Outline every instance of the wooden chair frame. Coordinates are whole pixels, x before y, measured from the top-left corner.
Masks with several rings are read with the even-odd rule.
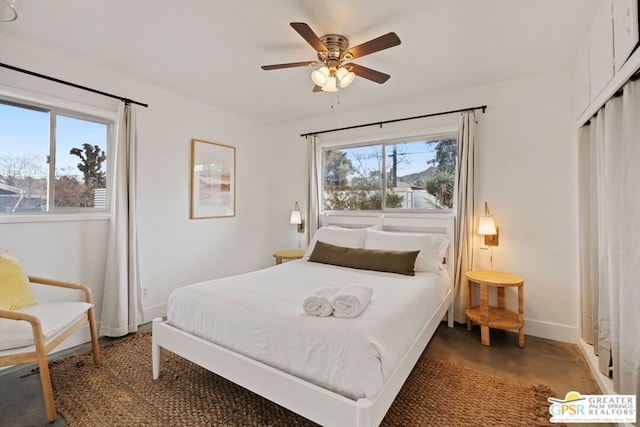
[[[47,355],[51,351],[82,326],[88,322],[90,330],[93,358],[95,365],[101,364],[98,340],[93,308],[91,306],[84,316],[56,335],[46,343],[44,339],[40,322],[38,318],[32,315],[10,310],[0,310],[0,318],[10,319],[18,321],[28,321],[31,325],[34,339],[35,351],[0,356],[0,366],[8,366],[29,363],[37,363],[39,368],[41,383],[47,416],[50,422],[55,421],[56,415],[53,393],[48,364]],[[91,290],[85,285],[48,279],[29,275],[29,282],[45,285],[84,291],[86,303],[92,303]],[[29,346],[24,349],[33,348]]]

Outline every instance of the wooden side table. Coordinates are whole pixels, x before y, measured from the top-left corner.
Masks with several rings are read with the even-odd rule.
[[[519,329],[519,347],[524,347],[524,279],[516,275],[502,272],[481,270],[472,270],[465,273],[468,284],[466,306],[467,328],[470,332],[473,322],[481,325],[481,343],[490,347],[490,335],[489,328],[508,329]],[[506,287],[518,287],[518,312],[514,313],[505,308],[505,291]],[[489,307],[488,287],[497,287],[498,307]],[[472,307],[472,283],[478,284],[480,288],[480,305]]]
[[[273,253],[273,256],[276,260],[276,265],[281,264],[283,260],[288,260],[299,259],[304,256],[304,251],[296,250],[285,250],[283,251],[277,251]]]

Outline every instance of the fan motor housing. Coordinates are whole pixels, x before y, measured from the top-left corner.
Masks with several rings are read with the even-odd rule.
[[[349,46],[349,40],[344,36],[336,34],[328,34],[320,37],[320,39],[329,52],[318,52],[318,58],[323,63],[329,60],[336,60],[351,59],[349,54],[342,56]]]

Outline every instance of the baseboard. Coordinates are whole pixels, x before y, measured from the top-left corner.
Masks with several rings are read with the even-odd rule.
[[[574,344],[578,343],[579,337],[577,327],[531,319],[525,319],[525,334],[528,335]]]
[[[615,394],[613,387],[613,381],[600,372],[598,365],[598,360],[593,350],[593,346],[587,343],[583,339],[579,339],[578,345],[591,371],[592,375],[598,384],[603,394]]]
[[[143,323],[151,322],[155,318],[162,317],[166,316],[167,307],[167,303],[163,303],[157,305],[143,308]]]

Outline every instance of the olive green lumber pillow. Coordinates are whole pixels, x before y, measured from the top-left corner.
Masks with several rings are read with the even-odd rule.
[[[0,252],[0,309],[13,310],[21,308],[35,303],[35,297],[28,278],[13,253],[9,251]]]
[[[419,250],[411,251],[400,251],[369,249],[355,248],[351,248],[333,245],[318,240],[308,260],[308,261],[360,269],[396,273],[412,276],[415,276],[414,266]]]

